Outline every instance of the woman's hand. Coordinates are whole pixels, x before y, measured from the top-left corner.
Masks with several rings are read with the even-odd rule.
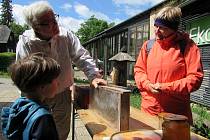
[[[160,83],[154,83],[156,84],[149,83],[148,85],[148,89],[151,90],[149,91],[155,94],[160,93],[161,85]]]

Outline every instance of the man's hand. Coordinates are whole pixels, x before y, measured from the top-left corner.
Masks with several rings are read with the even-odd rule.
[[[97,85],[107,85],[107,81],[103,79],[99,78],[96,78],[92,80],[91,84],[96,88],[99,86]]]

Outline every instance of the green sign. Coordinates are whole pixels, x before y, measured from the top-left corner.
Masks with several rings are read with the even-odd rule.
[[[190,38],[194,40],[194,41],[197,45],[201,45],[210,44],[210,15],[202,17],[201,17],[191,21],[187,23],[186,27],[187,31],[190,35]]]

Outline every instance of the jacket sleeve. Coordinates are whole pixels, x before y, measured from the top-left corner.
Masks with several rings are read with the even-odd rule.
[[[203,78],[204,75],[203,70],[201,59],[201,57],[199,49],[196,44],[192,41],[190,42],[189,42],[185,49],[184,57],[185,61],[186,69],[186,77],[183,78],[176,81],[171,82],[167,83],[162,83],[161,86],[161,91],[166,92],[167,94],[167,92],[175,94],[188,94],[198,89],[201,85]]]
[[[93,59],[90,55],[88,51],[81,45],[79,40],[73,33],[69,32],[68,33],[68,37],[71,45],[69,49],[71,57],[73,62],[79,69],[83,71],[90,81],[97,77],[100,77],[99,71]]]
[[[145,42],[140,50],[139,55],[137,59],[137,61],[134,67],[134,76],[136,84],[140,91],[146,91],[148,90],[148,86],[147,86],[150,82],[147,77],[147,53],[146,49],[147,45],[146,46],[147,42]]]

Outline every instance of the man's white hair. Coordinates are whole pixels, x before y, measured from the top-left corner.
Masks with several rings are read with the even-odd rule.
[[[29,26],[33,27],[34,24],[37,23],[37,18],[44,14],[45,13],[49,11],[53,11],[53,9],[51,5],[46,1],[38,1],[36,2],[35,2],[29,5],[24,7],[23,12],[24,17],[26,22]]]

